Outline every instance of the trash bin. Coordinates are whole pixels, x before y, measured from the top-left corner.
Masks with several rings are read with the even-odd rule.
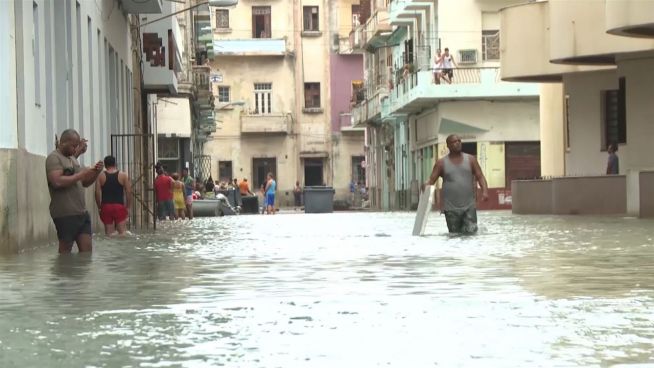
[[[258,214],[259,212],[259,208],[258,197],[256,196],[244,196],[241,198],[242,202],[241,211],[240,213]]]
[[[304,187],[304,205],[305,213],[329,213],[333,212],[333,202],[335,191],[332,187],[319,186]]]

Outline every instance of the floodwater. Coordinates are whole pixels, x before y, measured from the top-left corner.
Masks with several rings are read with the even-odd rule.
[[[125,240],[96,237],[94,254],[57,255],[54,245],[0,258],[0,367],[469,367],[600,367],[654,364],[654,222],[616,217],[515,216],[507,212],[484,212],[479,215],[481,234],[457,238],[447,235],[444,217],[432,214],[425,237],[412,237],[413,213],[361,213],[256,215],[198,219],[190,223],[165,224],[156,234],[141,234]]]

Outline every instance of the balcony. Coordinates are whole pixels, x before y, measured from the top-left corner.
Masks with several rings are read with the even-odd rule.
[[[211,70],[210,66],[204,66],[193,65],[193,83],[199,96],[213,95],[212,89],[212,85],[210,76]]]
[[[616,55],[634,52],[647,52],[654,49],[654,40],[620,37],[606,33],[607,6],[604,1],[549,1],[549,19],[551,27],[550,50],[549,60],[556,63],[584,65],[615,65]],[[624,1],[619,1],[624,8]]]
[[[361,128],[369,124],[376,124],[381,122],[381,100],[387,97],[387,93],[385,89],[379,88],[375,93],[364,101],[354,107],[351,112],[352,128]]]
[[[344,133],[347,132],[362,132],[366,129],[362,127],[354,127],[353,124],[352,113],[340,113],[339,116],[339,125],[340,131]]]
[[[420,1],[416,0],[410,1],[394,0],[389,3],[389,20],[391,25],[400,26],[407,26],[413,24],[413,20],[424,15],[426,19],[432,19],[432,15],[434,12],[434,2],[428,1]]]
[[[390,94],[389,103],[389,112],[395,114],[402,114],[415,113],[430,107],[442,100],[450,100],[509,99],[530,97],[536,99],[539,95],[539,90],[537,84],[529,84],[501,82],[499,68],[455,68],[452,84],[447,84],[442,80],[440,85],[433,82],[433,73],[429,70],[421,71],[410,74],[408,78],[397,84]]]
[[[654,37],[654,2],[650,1],[634,0],[624,0],[620,1],[606,1],[606,29],[608,33],[616,35],[634,37]]]
[[[288,54],[287,45],[286,39],[257,38],[259,39],[228,39],[214,40],[214,54],[217,56],[284,56]]]
[[[500,45],[501,79],[505,81],[538,82],[561,82],[563,74],[578,71],[593,70],[589,67],[583,67],[564,65],[550,64],[550,41],[551,37],[550,24],[550,7],[548,2],[533,2],[505,8],[500,11]]]
[[[163,10],[163,0],[121,0],[122,6],[125,12],[129,14],[161,14]]]
[[[241,133],[246,134],[288,134],[290,131],[290,123],[291,119],[288,115],[280,114],[247,114],[241,116]]]
[[[384,8],[380,8],[367,20],[365,24],[359,27],[362,36],[361,40],[362,48],[370,51],[380,47],[385,44],[386,41],[392,33],[392,27],[390,23],[388,11]]]

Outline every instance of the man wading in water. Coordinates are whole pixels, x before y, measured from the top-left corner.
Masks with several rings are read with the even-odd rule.
[[[430,177],[426,185],[433,185],[439,177],[443,177],[443,189],[442,193],[443,207],[449,233],[455,233],[472,234],[477,232],[476,199],[476,181],[480,184],[482,191],[482,201],[488,201],[488,189],[487,182],[475,157],[462,152],[461,138],[456,135],[449,135],[446,140],[449,151],[448,155],[438,160],[434,166]]]

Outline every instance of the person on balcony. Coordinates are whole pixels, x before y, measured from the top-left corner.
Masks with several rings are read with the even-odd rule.
[[[449,48],[445,48],[443,54],[440,59],[440,62],[442,66],[442,71],[441,75],[442,79],[446,81],[449,84],[451,84],[453,79],[453,68],[458,67],[458,66],[449,52]]]
[[[434,61],[432,65],[433,80],[435,84],[440,84],[440,80],[442,77],[442,54],[440,49],[438,49],[436,54],[434,58]]]

